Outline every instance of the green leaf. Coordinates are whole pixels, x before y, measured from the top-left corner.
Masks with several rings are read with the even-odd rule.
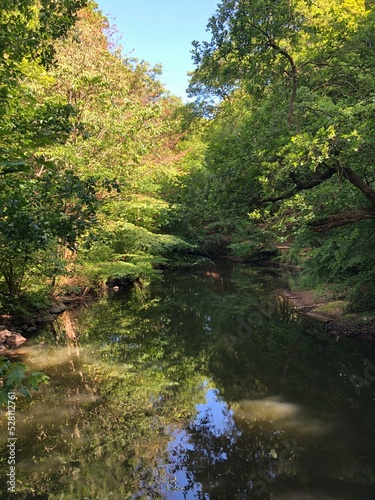
[[[10,372],[7,374],[5,385],[11,387],[15,387],[22,383],[22,382],[26,377],[25,373],[26,367],[24,364],[18,363],[13,363],[10,368]]]
[[[26,387],[25,386],[21,386],[19,389],[19,392],[25,396],[29,399],[33,398],[32,397],[30,393]]]

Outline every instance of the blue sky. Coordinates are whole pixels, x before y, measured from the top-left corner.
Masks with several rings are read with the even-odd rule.
[[[215,12],[218,0],[96,0],[102,13],[108,16],[112,24],[114,24],[122,35],[121,44],[124,50],[124,54],[129,54],[141,60],[145,60],[153,65],[160,63],[163,67],[163,73],[161,80],[170,91],[186,100],[186,95],[185,91],[188,84],[187,72],[193,70],[194,66],[191,58],[192,40],[202,41],[211,39],[206,30],[206,26],[209,19]]]

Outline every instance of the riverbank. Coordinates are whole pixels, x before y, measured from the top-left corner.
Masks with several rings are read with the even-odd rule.
[[[346,312],[347,302],[343,300],[334,300],[328,296],[322,296],[307,290],[292,290],[284,288],[279,291],[290,302],[291,306],[297,314],[304,315],[320,321],[325,332],[331,335],[336,335],[349,337],[361,340],[366,340],[375,341],[375,315],[370,315]]]
[[[18,315],[4,314],[0,315],[0,356],[10,356],[16,348],[21,346],[34,334],[41,328],[48,324],[52,324],[65,311],[73,309],[96,299],[98,295],[94,293],[71,297],[55,297],[50,307],[43,309],[30,310],[28,315]]]
[[[5,314],[0,316],[0,355],[5,355],[9,354],[9,351],[20,346],[26,342],[27,338],[37,331],[42,325],[53,323],[59,315],[63,313],[69,307],[64,303],[59,301],[55,301],[49,308],[36,310],[26,316],[24,315],[14,315]]]

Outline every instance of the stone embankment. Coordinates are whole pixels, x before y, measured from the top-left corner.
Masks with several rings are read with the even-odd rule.
[[[2,316],[0,320],[0,355],[6,355],[12,350],[26,342],[27,338],[35,332],[42,326],[49,323],[53,323],[57,317],[67,309],[66,305],[62,303],[57,303],[45,310],[40,310],[32,317],[20,317]]]

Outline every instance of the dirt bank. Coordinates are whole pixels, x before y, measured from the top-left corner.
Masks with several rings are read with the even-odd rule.
[[[342,300],[333,300],[328,297],[319,296],[310,291],[282,289],[280,293],[289,300],[292,307],[299,314],[311,317],[321,321],[323,330],[328,334],[345,336],[362,340],[366,340],[375,341],[375,315],[351,314],[346,312],[347,303]]]

